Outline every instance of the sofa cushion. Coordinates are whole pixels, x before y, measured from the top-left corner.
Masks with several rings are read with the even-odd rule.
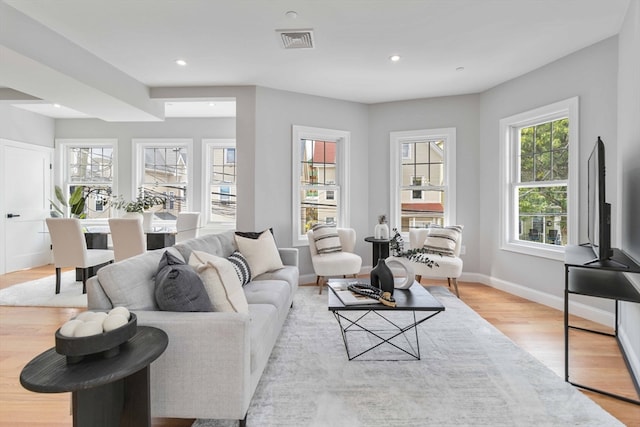
[[[247,301],[250,304],[270,304],[276,307],[280,312],[290,299],[291,291],[290,287],[286,282],[275,280],[262,280],[260,281],[253,281],[245,286],[244,290]]]
[[[252,274],[256,276],[269,271],[279,269],[283,267],[281,259],[271,231],[265,230],[257,239],[247,238],[236,234],[235,238],[238,249],[247,260],[249,264]]]
[[[159,263],[158,271],[155,277],[155,294],[156,302],[160,310],[168,311],[187,312],[192,312],[213,311],[213,307],[206,291],[202,280],[195,270],[191,266],[187,265],[179,258],[167,251],[165,251]]]
[[[339,235],[335,226],[326,224],[316,224],[313,228],[313,238],[318,254],[322,254],[338,252],[342,251]]]
[[[179,251],[183,258],[187,263],[190,258],[191,252],[196,250],[223,257],[227,257],[233,253],[236,249],[233,230],[220,233],[203,235],[199,237],[187,240],[173,246],[174,248]]]
[[[251,270],[247,260],[240,252],[236,250],[227,258],[232,264],[240,280],[242,286],[243,286],[250,282],[252,277],[251,274]]]
[[[213,306],[214,311],[248,313],[248,304],[238,277],[232,264],[225,258],[200,251],[193,251],[189,260],[189,265],[195,268],[202,279],[206,290]]]
[[[137,310],[158,310],[155,298],[155,275],[157,271],[159,261],[164,252],[163,250],[154,250],[102,267],[98,271],[97,276],[104,291],[113,306],[123,306],[132,311]]]
[[[423,246],[428,252],[450,256],[454,256],[456,246],[462,232],[463,226],[459,225],[454,226],[440,227],[433,226],[428,228],[428,232]]]
[[[292,294],[297,289],[299,281],[299,272],[297,267],[289,266],[284,266],[282,269],[266,272],[260,275],[252,277],[252,281],[257,281],[276,280],[285,281],[289,283]]]

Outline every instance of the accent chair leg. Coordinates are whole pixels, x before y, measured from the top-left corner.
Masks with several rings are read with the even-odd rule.
[[[60,293],[61,277],[61,268],[57,267],[56,266],[55,272],[56,270],[56,282],[55,293],[58,294]]]
[[[247,416],[246,414],[244,418],[239,420],[239,427],[246,427],[246,424]]]
[[[83,292],[84,295],[86,292],[86,283],[88,275],[88,268],[83,268],[82,271]]]
[[[421,283],[422,276],[420,275],[415,275],[415,280],[419,283]]]
[[[322,290],[324,285],[325,279],[323,276],[318,276],[317,285],[318,283],[319,290],[319,294],[322,294]]]
[[[455,292],[457,297],[460,298],[459,293],[458,287],[457,278],[448,278],[449,284],[450,287],[451,280],[453,281],[454,285]]]

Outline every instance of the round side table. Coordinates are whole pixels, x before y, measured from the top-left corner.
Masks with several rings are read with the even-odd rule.
[[[139,326],[136,335],[121,345],[119,354],[109,358],[89,357],[75,364],[67,364],[66,356],[59,354],[52,348],[32,359],[23,369],[20,376],[20,381],[23,387],[31,391],[42,393],[72,392],[73,427],[125,426],[136,427],[151,427],[149,391],[149,365],[163,353],[169,343],[166,332],[156,328]]]
[[[373,247],[372,260],[372,265],[375,266],[380,258],[385,259],[389,257],[389,247],[390,239],[377,239],[372,236],[370,236],[363,239],[367,242],[372,243]]]

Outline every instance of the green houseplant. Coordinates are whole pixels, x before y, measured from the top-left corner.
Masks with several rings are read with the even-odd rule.
[[[113,205],[116,209],[120,209],[130,213],[134,212],[137,213],[141,213],[157,205],[163,205],[167,202],[165,198],[146,191],[140,186],[136,199],[135,200],[129,201],[125,200],[121,194],[113,203]]]
[[[85,219],[87,215],[86,212],[88,197],[102,195],[107,202],[110,198],[111,194],[111,188],[102,186],[95,187],[91,186],[77,185],[74,190],[67,200],[61,187],[55,186],[54,190],[56,199],[60,205],[51,200],[50,201],[52,207],[51,214],[52,217],[65,217],[65,211],[63,207],[69,207],[69,216],[74,218]]]

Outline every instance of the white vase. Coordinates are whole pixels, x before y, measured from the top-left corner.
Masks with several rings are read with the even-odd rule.
[[[374,238],[377,239],[389,239],[389,228],[387,224],[385,223],[380,223],[375,225],[374,232]]]
[[[142,226],[143,224],[143,231],[148,232],[148,231],[152,231],[153,227],[153,222],[154,212],[143,212],[142,215],[143,221]]]

